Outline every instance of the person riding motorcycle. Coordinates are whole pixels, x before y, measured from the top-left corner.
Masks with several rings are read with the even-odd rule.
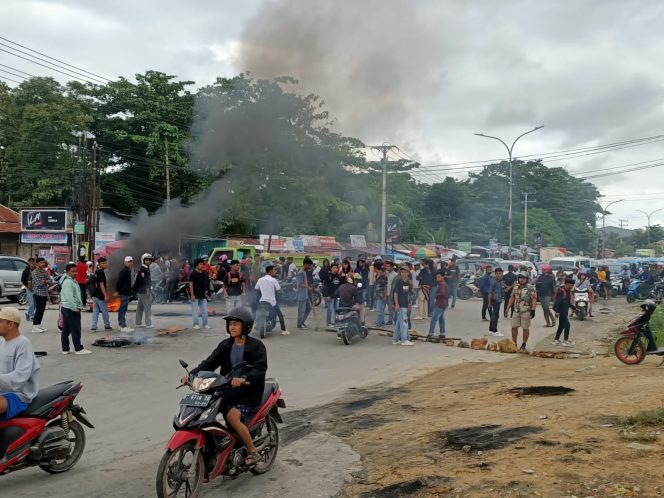
[[[622,286],[622,294],[626,294],[630,284],[630,273],[629,268],[627,265],[623,265],[621,269],[621,271],[619,275],[621,280]]]
[[[347,308],[358,311],[359,313],[361,323],[364,325],[365,321],[365,308],[363,300],[363,294],[362,290],[358,285],[361,281],[363,275],[356,273],[351,276],[347,277],[346,282],[337,289],[334,297],[339,297],[339,308]]]
[[[576,292],[588,292],[588,316],[592,317],[592,304],[594,300],[594,291],[589,281],[585,272],[579,272],[578,277],[575,283],[572,293],[572,297],[571,301],[574,302],[576,298],[575,295]],[[573,314],[573,310],[571,310],[570,316],[574,315]]]
[[[640,281],[641,288],[639,291],[640,294],[644,296],[649,296],[655,280],[651,271],[649,264],[642,264],[642,270],[638,277]]]
[[[229,312],[225,318],[227,332],[230,337],[222,341],[208,357],[180,380],[184,385],[200,371],[213,371],[219,368],[221,375],[233,374],[230,390],[224,393],[220,410],[228,424],[237,434],[245,445],[248,453],[245,464],[249,466],[255,465],[259,457],[250,433],[245,423],[249,422],[260,406],[265,386],[265,378],[268,365],[266,348],[260,340],[249,336],[253,326],[253,319],[250,309],[243,307],[237,307]],[[244,363],[242,370],[237,366]]]

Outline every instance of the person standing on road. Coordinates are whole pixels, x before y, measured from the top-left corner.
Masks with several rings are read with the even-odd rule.
[[[486,265],[484,269],[484,273],[478,281],[478,287],[482,295],[483,302],[481,311],[482,321],[488,321],[486,316],[487,312],[491,313],[491,309],[489,301],[489,293],[491,280],[492,268],[490,265]]]
[[[307,257],[303,261],[302,269],[297,274],[296,280],[297,282],[297,299],[298,305],[297,328],[300,329],[307,329],[306,323],[305,323],[312,309],[312,303],[310,293],[311,289],[308,282],[307,274],[313,263],[311,259]]]
[[[429,300],[431,299],[430,295],[434,277],[427,260],[423,259],[421,262],[421,268],[418,275],[419,287],[418,305],[417,309],[418,315],[412,319],[416,320],[422,320],[429,316]]]
[[[504,293],[504,300],[503,313],[506,313],[508,309],[508,304],[514,288],[516,284],[517,276],[514,272],[514,265],[508,265],[508,270],[503,276],[502,281]],[[514,311],[512,306],[510,311],[512,317]]]
[[[408,314],[411,309],[411,297],[412,287],[410,281],[410,276],[407,266],[400,267],[399,274],[400,278],[396,279],[392,290],[390,299],[394,303],[395,317],[393,340],[393,345],[411,346],[415,344],[410,341],[408,329]]]
[[[80,295],[80,288],[75,279],[77,272],[77,265],[73,263],[68,263],[65,268],[65,273],[61,278],[60,282],[61,290],[60,294],[61,300],[61,310],[63,321],[63,326],[61,332],[61,340],[62,354],[70,354],[70,346],[69,335],[74,345],[75,354],[80,355],[85,355],[93,353],[89,350],[85,349],[81,343],[81,311],[83,304]]]
[[[538,297],[540,301],[546,323],[546,327],[552,327],[556,325],[556,319],[551,310],[551,305],[553,296],[556,290],[556,277],[553,275],[551,265],[546,264],[541,267],[542,273],[538,278],[536,282],[536,289]]]
[[[35,260],[32,256],[28,260],[28,265],[24,269],[21,275],[21,284],[25,287],[26,297],[28,305],[28,310],[25,315],[26,316],[26,320],[31,321],[33,320],[35,311],[34,294],[32,288],[32,271],[35,267]]]
[[[48,288],[50,280],[49,276],[46,270],[47,262],[43,257],[36,258],[36,265],[31,274],[35,306],[35,312],[33,322],[32,332],[39,333],[47,332],[47,329],[41,325],[46,307],[48,295]]]
[[[322,282],[322,293],[324,297],[327,309],[326,316],[326,327],[328,328],[333,327],[335,320],[335,313],[337,309],[337,300],[335,296],[337,290],[340,286],[342,282],[339,272],[339,265],[335,262],[330,266],[330,270],[324,275],[325,278]]]
[[[380,328],[385,325],[384,315],[385,311],[386,302],[388,298],[388,279],[381,262],[379,261],[374,263],[375,279],[375,285],[374,292],[376,315],[376,320],[374,324],[375,326]]]
[[[142,322],[143,318],[143,314],[145,314],[145,326],[152,329],[151,308],[152,301],[151,288],[151,277],[149,268],[153,260],[152,254],[144,253],[141,258],[142,264],[136,275],[132,290],[137,295],[138,301],[136,312],[136,328],[143,328]]]
[[[411,305],[414,309],[418,309],[418,304],[420,282],[419,282],[418,278],[420,271],[420,263],[416,262],[411,267],[410,263],[408,264],[410,272],[411,278],[411,283],[413,290],[412,294]]]
[[[230,264],[230,270],[225,277],[224,286],[224,294],[227,313],[234,309],[242,306],[242,301],[245,294],[245,282],[240,271],[240,264],[238,260],[232,260]]]
[[[445,276],[445,281],[447,284],[449,294],[452,300],[451,304],[451,308],[455,308],[457,297],[458,286],[460,279],[460,270],[458,265],[456,261],[456,257],[454,255],[449,263],[447,268],[447,272]]]
[[[521,272],[518,274],[517,285],[512,294],[508,307],[514,306],[514,314],[512,318],[512,328],[511,330],[513,343],[517,344],[519,326],[523,331],[523,341],[520,349],[525,351],[527,342],[529,337],[529,331],[531,320],[535,316],[535,312],[537,304],[537,295],[534,287],[528,283],[528,276],[526,272]],[[503,315],[507,318],[507,312]]]
[[[393,287],[398,275],[394,268],[394,262],[390,261],[386,261],[384,264],[385,272],[387,279],[387,297],[388,319],[385,325],[393,325],[394,323],[395,308],[394,307],[394,301],[391,297],[393,291]]]
[[[81,298],[84,308],[87,304],[87,297],[88,267],[86,263],[86,256],[79,256],[76,266],[77,271],[76,276],[76,281],[80,288]]]
[[[504,298],[504,289],[502,280],[503,276],[503,269],[498,266],[490,280],[488,299],[490,308],[489,312],[490,318],[489,335],[496,337],[501,337],[505,335],[498,331],[498,320],[503,302]]]
[[[449,291],[443,271],[436,272],[437,287],[434,310],[430,323],[429,331],[427,340],[431,342],[439,342],[440,339],[444,339],[446,334],[445,321],[445,312],[448,306]],[[435,329],[437,322],[439,325],[439,338],[435,340]]]
[[[575,284],[575,280],[569,277],[565,279],[564,286],[557,290],[555,302],[553,308],[559,318],[559,323],[553,345],[561,345],[569,348],[575,344],[569,340],[569,336],[571,325],[568,316],[569,309],[576,309],[575,305],[571,303],[570,299],[572,294],[572,289]],[[560,337],[564,331],[564,340],[560,343]]]
[[[133,258],[127,255],[124,259],[124,264],[123,269],[119,272],[117,281],[115,294],[120,298],[120,306],[118,310],[118,323],[121,333],[131,333],[135,330],[127,326],[126,319],[126,315],[128,307],[132,294],[132,278]]]
[[[201,328],[199,325],[198,314],[200,308],[201,311],[202,325],[204,329],[210,329],[208,322],[207,293],[209,289],[210,281],[209,275],[205,268],[206,263],[203,259],[199,258],[194,261],[194,271],[190,272],[190,277],[188,290],[192,309],[192,323],[193,329],[197,330]]]
[[[93,305],[93,313],[90,330],[94,332],[97,328],[99,314],[101,312],[104,324],[105,330],[108,331],[112,330],[108,309],[108,305],[109,295],[107,287],[106,271],[108,264],[106,257],[102,257],[98,259],[98,268],[93,277],[94,289],[92,293]]]

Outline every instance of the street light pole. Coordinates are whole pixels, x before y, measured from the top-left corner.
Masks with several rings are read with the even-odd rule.
[[[608,211],[608,208],[612,205],[616,203],[624,201],[624,199],[622,199],[615,201],[611,202],[605,206],[602,210],[602,248],[601,257],[604,258],[605,256],[605,217]]]
[[[512,214],[513,210],[512,208],[513,202],[513,175],[512,156],[514,147],[519,139],[528,134],[543,128],[543,126],[538,126],[518,136],[513,142],[511,146],[508,146],[506,142],[499,138],[494,136],[490,136],[483,133],[475,133],[476,136],[493,139],[499,141],[506,149],[508,153],[509,169],[509,242],[508,254],[511,254],[512,242],[512,224],[513,218]]]
[[[654,214],[660,211],[662,211],[662,209],[658,209],[648,213],[642,210],[638,210],[636,211],[645,214],[647,218],[647,239],[648,245],[649,247],[651,242],[650,237],[650,230],[651,222],[650,224],[651,216]]]

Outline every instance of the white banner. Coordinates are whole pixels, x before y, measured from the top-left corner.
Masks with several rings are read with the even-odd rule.
[[[363,235],[350,235],[350,241],[351,247],[358,248],[367,248],[365,236]]]

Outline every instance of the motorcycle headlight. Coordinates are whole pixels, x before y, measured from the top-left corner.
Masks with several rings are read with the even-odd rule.
[[[208,390],[213,383],[215,379],[213,378],[206,378],[196,377],[192,383],[192,390],[195,392],[203,392]]]

